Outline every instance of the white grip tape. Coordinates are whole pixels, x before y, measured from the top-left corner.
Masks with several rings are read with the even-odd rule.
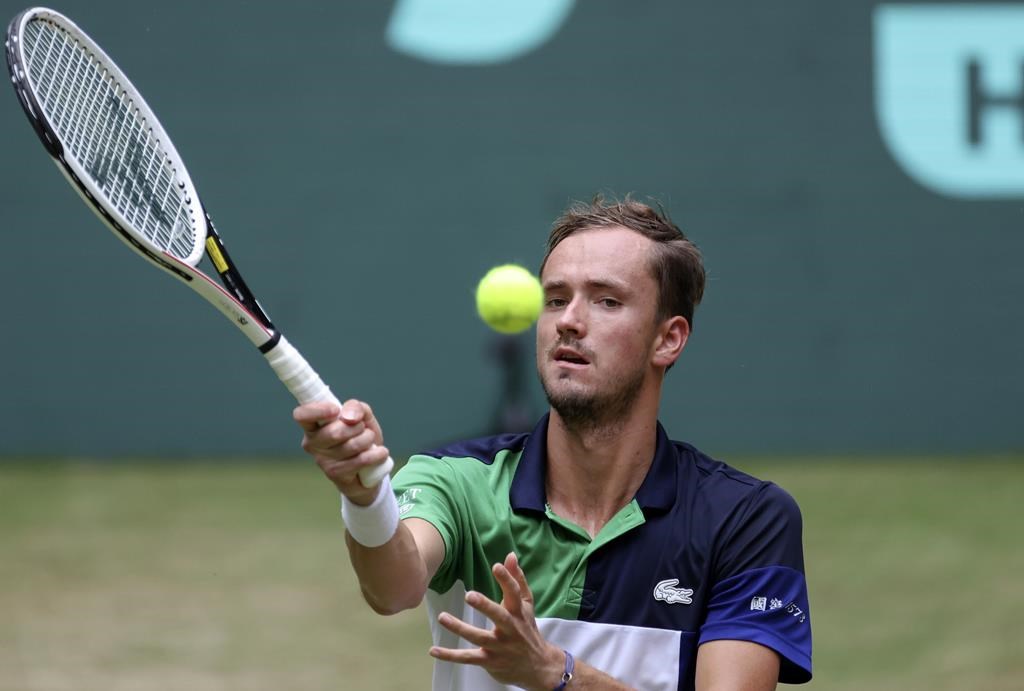
[[[274,348],[263,355],[280,379],[300,404],[322,401],[333,402],[341,406],[340,402],[333,394],[330,389],[297,350],[282,336]],[[385,477],[389,475],[394,464],[390,456],[383,463],[361,469],[358,474],[361,484],[368,488],[375,486]]]
[[[331,392],[329,388],[303,357],[285,338],[281,337],[277,345],[264,355],[277,375],[301,405],[302,404],[318,401],[331,401],[338,403],[337,399]]]

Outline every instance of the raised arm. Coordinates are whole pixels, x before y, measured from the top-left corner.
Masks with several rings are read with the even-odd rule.
[[[331,403],[312,403],[296,407],[293,416],[305,434],[302,445],[344,497],[347,528],[346,545],[364,597],[373,610],[382,614],[391,614],[417,606],[421,602],[430,581],[444,557],[444,542],[431,523],[414,518],[399,522],[389,479],[372,488],[366,488],[358,480],[357,473],[362,467],[383,462],[389,455],[378,423],[370,407],[363,402],[350,400],[340,410]]]

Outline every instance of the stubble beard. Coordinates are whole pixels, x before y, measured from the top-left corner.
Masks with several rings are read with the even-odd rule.
[[[626,418],[629,410],[635,403],[643,386],[644,378],[644,370],[638,369],[610,382],[610,388],[604,391],[583,391],[576,389],[557,391],[547,380],[542,373],[539,378],[550,406],[558,415],[569,430],[578,434],[591,434],[600,432],[611,435],[620,429]]]

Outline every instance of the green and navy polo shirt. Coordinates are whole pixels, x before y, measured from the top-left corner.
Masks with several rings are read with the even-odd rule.
[[[472,589],[500,602],[501,592],[489,569],[515,551],[534,595],[538,626],[546,639],[637,689],[693,689],[696,649],[703,642],[720,639],[749,640],[776,650],[782,660],[780,682],[801,683],[811,678],[811,630],[801,542],[802,521],[796,502],[778,486],[751,477],[706,456],[689,444],[670,440],[659,424],[654,462],[635,497],[592,539],[583,529],[550,511],[545,494],[547,416],[530,433],[498,436],[458,443],[437,451],[413,456],[392,481],[403,518],[417,517],[434,524],[445,542],[445,557],[428,590],[427,603],[435,645],[452,648],[470,645],[436,623],[437,614],[444,610],[480,628],[491,628],[490,621],[464,603],[464,594]],[[437,661],[432,688],[479,691],[505,688],[480,668]]]

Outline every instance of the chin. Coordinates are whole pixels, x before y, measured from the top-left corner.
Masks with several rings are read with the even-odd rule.
[[[563,380],[556,380],[555,382],[545,383],[543,387],[548,401],[553,409],[557,411],[561,409],[575,409],[589,406],[594,400],[593,392],[575,382]]]

